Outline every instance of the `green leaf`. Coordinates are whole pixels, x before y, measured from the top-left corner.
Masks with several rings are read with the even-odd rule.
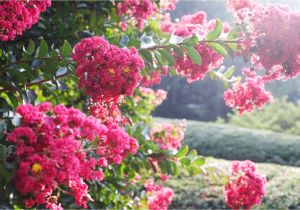
[[[167,173],[167,166],[165,161],[158,161],[159,166],[162,172],[163,173]]]
[[[190,46],[184,46],[184,48],[188,56],[192,59],[195,64],[200,65],[201,65],[202,61],[202,58],[198,51],[194,48]]]
[[[184,56],[184,55],[181,48],[174,44],[171,44],[170,46],[177,55],[181,58],[185,57]]]
[[[162,58],[166,60],[171,66],[175,65],[176,62],[174,58],[168,51],[163,49],[159,49],[158,52],[161,54]]]
[[[235,66],[231,66],[224,74],[225,79],[226,78],[230,78],[233,74],[235,69]]]
[[[221,20],[220,19],[216,19],[216,24],[214,29],[208,33],[207,37],[206,38],[207,41],[211,41],[215,40],[220,37],[221,34],[223,29],[223,25]]]
[[[211,80],[215,80],[215,74],[213,69],[209,71],[209,75]]]
[[[144,60],[152,65],[153,63],[153,58],[151,52],[147,51],[149,50],[142,49],[140,50],[139,51],[140,55],[144,58]]]
[[[221,45],[218,43],[207,43],[210,48],[211,48],[218,53],[224,57],[225,57],[229,54],[227,54],[227,50]]]
[[[195,176],[199,174],[200,172],[198,168],[194,166],[191,166],[189,169],[189,171],[190,175]]]
[[[64,58],[68,58],[70,55],[72,51],[72,47],[70,43],[66,40],[65,40],[63,45],[62,48],[62,55]]]
[[[35,48],[35,44],[32,39],[30,39],[26,49],[26,52],[30,55],[34,52]]]
[[[12,104],[15,109],[18,107],[18,100],[16,96],[11,93],[7,92],[6,93],[6,94],[10,100]]]
[[[197,152],[194,148],[193,151],[192,149],[188,155],[189,158],[192,159],[196,158],[197,156]]]
[[[42,38],[40,40],[39,50],[39,54],[38,52],[39,57],[44,57],[48,55],[48,45],[46,41]]]
[[[154,50],[154,54],[157,61],[161,66],[165,66],[166,65],[163,59],[162,58],[161,54],[155,51]]]
[[[240,38],[240,36],[241,28],[239,27],[233,27],[229,33],[228,32],[227,40],[231,41],[234,40],[238,38]]]
[[[3,134],[5,131],[6,133],[7,127],[5,120],[0,120],[0,134]]]
[[[0,164],[3,163],[5,163],[6,162],[7,148],[5,145],[0,144]]]
[[[196,35],[192,35],[192,36],[187,38],[182,41],[183,44],[187,46],[196,46],[199,42],[199,40],[197,36]]]
[[[90,23],[91,26],[95,26],[96,25],[97,19],[96,12],[94,11],[91,16]]]
[[[185,157],[184,157],[180,159],[180,162],[184,165],[189,166],[191,164],[191,160],[189,158]]]
[[[195,159],[192,163],[193,165],[200,166],[205,164],[205,158],[201,157],[199,157]]]
[[[174,176],[178,176],[179,172],[178,165],[177,167],[176,163],[172,162],[171,163],[173,170],[173,172]]]
[[[235,46],[232,46],[235,44],[231,44],[219,42],[217,43],[219,44],[227,51],[227,55],[228,53],[234,61],[235,58],[235,50],[236,50]],[[236,46],[237,48],[237,45]]]
[[[175,157],[180,158],[184,157],[187,153],[188,153],[189,149],[188,145],[183,146],[176,154]]]

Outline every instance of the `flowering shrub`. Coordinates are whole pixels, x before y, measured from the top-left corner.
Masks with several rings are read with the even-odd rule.
[[[173,196],[174,195],[172,189],[170,188],[165,188],[159,185],[155,185],[153,181],[154,180],[148,180],[145,184],[146,191],[148,195],[147,196],[147,203],[149,210],[167,210],[169,205],[171,204]]]
[[[24,30],[31,28],[31,26],[38,22],[40,17],[40,13],[45,12],[46,8],[51,6],[51,0],[30,0],[26,1],[22,0],[23,1],[13,0],[8,0],[0,2],[0,12],[1,10],[0,19],[0,40],[5,41],[9,40],[13,40],[18,35],[22,35]]]
[[[135,154],[139,146],[136,140],[130,136],[115,124],[111,124],[106,126],[102,124],[96,119],[92,117],[88,117],[77,109],[71,108],[67,108],[62,105],[57,105],[52,108],[50,103],[43,103],[37,106],[27,105],[22,105],[18,107],[17,111],[21,116],[21,125],[13,130],[7,137],[7,141],[14,143],[16,146],[16,155],[19,160],[19,167],[15,175],[15,184],[18,191],[30,200],[25,200],[25,208],[30,208],[37,204],[44,205],[48,208],[52,208],[61,207],[61,204],[57,202],[61,193],[73,195],[76,205],[86,208],[86,203],[93,200],[88,193],[88,187],[85,181],[94,180],[104,180],[104,175],[101,168],[113,163],[119,164],[126,156],[128,152]]]
[[[76,74],[80,79],[79,84],[81,88],[85,88],[86,94],[91,95],[96,102],[104,99],[116,98],[120,95],[131,95],[134,89],[137,85],[140,79],[139,70],[144,67],[144,62],[139,56],[137,50],[134,48],[126,49],[122,49],[110,44],[102,37],[92,37],[90,38],[85,38],[74,47],[74,51],[72,57],[77,64],[76,69]]]
[[[161,2],[146,0],[72,2],[54,2],[43,15],[43,21],[30,30],[30,38],[26,36],[10,42],[38,21],[40,14],[50,6],[51,1],[23,1],[8,0],[0,3],[0,106],[0,183],[1,201],[13,208],[49,208],[53,209],[82,207],[95,209],[112,208],[121,209],[138,207],[146,188],[149,209],[166,209],[171,202],[173,194],[171,190],[155,184],[151,180],[145,187],[143,181],[159,176],[164,180],[170,175],[178,175],[180,169],[195,175],[205,171],[202,167],[205,161],[195,150],[189,151],[187,146],[181,147],[185,126],[181,124],[152,125],[151,113],[166,97],[166,91],[146,88],[160,82],[162,76],[178,74],[191,82],[204,79],[209,72],[210,78],[222,80],[225,88],[230,87],[223,95],[228,106],[237,108],[240,113],[259,108],[273,98],[264,88],[265,83],[278,79],[287,79],[298,75],[300,63],[299,46],[299,13],[293,12],[286,7],[277,5],[264,6],[248,1],[228,0],[228,8],[236,14],[235,28],[218,19],[207,21],[207,14],[202,11],[183,16],[179,22],[173,22],[166,13],[160,25],[157,13],[173,9],[177,0]],[[235,163],[230,179],[225,188],[225,197],[230,208],[249,208],[259,203],[265,192],[265,179],[257,173],[251,162]],[[225,57],[241,57],[251,61],[251,68],[244,70],[245,82],[240,78],[233,76],[234,66],[226,70],[221,66]],[[131,17],[139,24],[138,30],[127,20]],[[255,73],[260,68],[266,68],[266,75]],[[90,117],[78,110],[89,112]],[[135,178],[138,174],[144,175],[139,179]],[[213,173],[217,179],[219,173]],[[205,175],[212,173],[208,170]]]
[[[134,17],[137,21],[138,23],[138,27],[141,28],[143,27],[143,21],[146,20],[153,14],[154,10],[153,5],[151,0],[127,0],[119,3],[118,4],[118,8],[117,13],[119,16],[123,14],[125,15]]]
[[[196,45],[195,48],[200,55],[202,59],[201,64],[197,63],[188,56],[187,52],[184,52],[183,56],[179,56],[175,53],[176,63],[174,67],[179,75],[183,76],[188,78],[188,82],[192,82],[198,80],[203,80],[205,76],[211,68],[216,68],[220,66],[223,61],[223,57],[215,51],[206,44],[201,43]],[[214,27],[211,27],[216,24],[215,20],[210,21],[212,22],[207,22],[207,17],[206,12],[200,11],[194,14],[181,17],[180,22],[176,23],[172,23],[169,16],[165,16],[164,20],[162,21],[161,26],[162,31],[166,32],[170,34],[173,33],[178,36],[182,37],[186,37],[196,33],[199,36],[205,37]],[[228,27],[225,31],[228,32]]]
[[[268,73],[272,72],[272,67],[278,65],[282,65],[282,77],[286,79],[288,78],[297,76],[299,72],[300,61],[299,57],[300,53],[299,48],[300,44],[299,41],[299,30],[296,26],[300,19],[299,13],[293,12],[286,6],[278,5],[270,5],[267,7],[245,1],[246,5],[236,8],[237,12],[236,13],[238,23],[242,25],[244,24],[249,26],[249,31],[246,31],[247,35],[244,36],[241,45],[243,52],[246,56],[250,56],[253,53],[255,57],[254,61],[254,65],[264,67]],[[289,40],[285,38],[289,36]],[[273,24],[275,23],[281,23],[279,24]]]
[[[254,163],[250,161],[234,161],[232,164],[231,175],[227,184],[224,189],[224,196],[228,207],[234,209],[251,209],[255,205],[259,205],[261,202],[263,197],[266,193],[266,178],[258,173],[256,167]]]
[[[167,123],[159,125],[160,124],[155,125],[151,130],[150,132],[151,140],[155,142],[159,145],[161,149],[170,150],[179,150],[177,149],[181,147],[181,142],[184,138],[184,133],[186,125],[184,120],[175,124],[171,124]]]
[[[250,72],[252,71],[248,69],[244,69],[243,72],[248,76],[245,83],[241,84],[238,84],[234,85],[232,89],[227,90],[224,94],[224,99],[226,103],[229,107],[235,107],[239,112],[241,114],[245,112],[249,112],[253,110],[256,105],[260,110],[264,104],[271,101],[272,99],[271,93],[265,90],[264,87],[264,81],[262,77],[256,75],[255,72]]]
[[[223,60],[223,57],[208,47],[207,45],[203,44],[199,44],[195,48],[201,56],[202,57],[202,61],[201,65],[196,64],[193,60],[189,58],[187,54],[186,55],[185,53],[183,58],[178,58],[176,64],[175,63],[175,68],[178,74],[180,75],[188,78],[187,81],[189,82],[193,82],[197,80],[203,80],[207,73],[209,72],[210,68],[215,68],[219,67]]]

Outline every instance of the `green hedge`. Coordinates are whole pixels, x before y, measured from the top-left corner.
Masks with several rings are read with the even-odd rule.
[[[231,160],[243,160],[248,159],[257,162],[265,162],[282,164],[300,166],[300,136],[296,136],[261,130],[241,128],[227,125],[222,125],[211,123],[207,123],[195,121],[187,121],[187,129],[184,142],[186,144],[193,148],[197,149],[200,154],[206,156],[211,156]],[[170,119],[162,119],[160,118],[156,121],[170,121]]]
[[[267,193],[263,200],[261,205],[255,209],[300,209],[300,190],[299,186],[300,180],[299,173],[300,175],[300,168],[270,164],[261,163],[256,165],[261,173],[266,175],[268,181],[267,188]],[[171,179],[166,183],[174,190],[175,196],[172,205],[170,209],[227,209],[223,199],[223,187],[219,184],[213,184],[209,182],[210,181],[200,176],[194,177],[188,177],[183,176]],[[230,162],[228,161],[218,159],[208,158],[208,164],[212,164],[224,169],[230,166]]]

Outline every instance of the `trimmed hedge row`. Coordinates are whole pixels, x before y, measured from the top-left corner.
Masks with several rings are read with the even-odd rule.
[[[296,166],[300,166],[300,136],[296,136],[261,130],[253,129],[241,128],[228,125],[223,125],[211,123],[207,123],[196,121],[187,121],[187,129],[184,142],[186,144],[191,148],[196,149],[202,156],[211,156],[224,159],[233,160],[244,160],[248,159],[257,162],[265,162],[283,164]],[[172,121],[174,120],[157,118],[158,122]]]
[[[262,204],[254,209],[300,209],[300,190],[299,186],[300,178],[299,176],[300,172],[300,168],[288,166],[284,166],[273,164],[260,163],[256,165],[261,173],[266,175],[268,181],[267,188],[267,193],[262,202]],[[212,184],[205,178],[200,176],[192,177],[180,176],[182,177],[170,178],[166,184],[171,187],[175,194],[172,205],[169,209],[227,209],[223,197],[223,188],[221,184]],[[207,160],[208,164],[216,165],[220,168],[225,169],[231,165],[231,162],[219,159],[208,158]]]

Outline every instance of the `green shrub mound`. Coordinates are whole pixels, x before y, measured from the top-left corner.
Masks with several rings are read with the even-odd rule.
[[[273,164],[259,163],[257,166],[259,171],[266,176],[268,181],[267,188],[267,193],[259,207],[253,209],[300,209],[300,196],[299,198],[300,190],[299,186],[300,178],[299,176],[300,172],[300,168],[288,166],[284,166]],[[174,189],[175,197],[170,209],[227,209],[223,197],[223,188],[221,184],[214,183],[199,176],[194,177],[179,176],[179,177],[170,179],[167,184]],[[207,163],[215,165],[224,170],[226,170],[230,165],[229,161],[211,158],[207,158]]]
[[[231,160],[244,160],[248,159],[257,162],[265,162],[283,164],[296,166],[300,166],[300,137],[291,135],[278,133],[270,131],[266,131],[254,129],[241,128],[232,126],[201,122],[197,121],[187,121],[187,130],[185,135],[185,139],[183,143],[188,145],[192,149],[196,149],[200,155],[211,156]],[[156,119],[159,121],[169,121],[166,119]]]

